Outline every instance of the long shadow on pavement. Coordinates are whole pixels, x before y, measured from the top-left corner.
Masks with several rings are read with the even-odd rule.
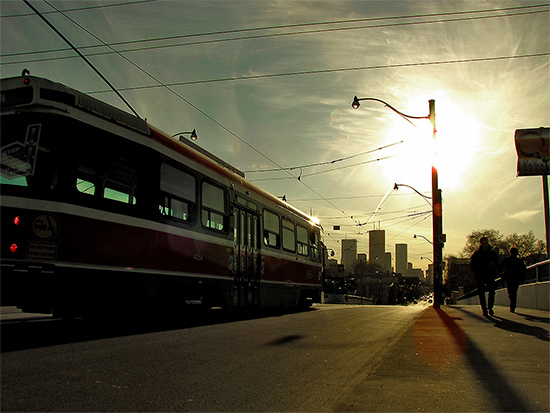
[[[483,388],[491,399],[495,406],[497,411],[533,412],[537,410],[531,408],[529,404],[515,388],[511,386],[507,379],[493,362],[486,357],[482,349],[477,346],[476,343],[469,339],[462,328],[442,308],[434,309],[459,345],[466,338],[466,349],[465,356],[467,361],[478,380],[478,382]],[[457,310],[461,311],[469,316],[475,316],[468,312],[457,307],[453,307]]]

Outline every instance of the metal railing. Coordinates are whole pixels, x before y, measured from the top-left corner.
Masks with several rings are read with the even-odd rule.
[[[527,284],[545,282],[550,280],[550,259],[533,264],[527,267],[527,271],[522,285]],[[473,297],[478,295],[477,289],[474,289],[457,298],[457,301]],[[501,277],[496,280],[496,290],[500,289],[505,288],[505,284]]]

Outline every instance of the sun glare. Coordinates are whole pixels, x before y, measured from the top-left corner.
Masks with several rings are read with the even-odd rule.
[[[388,135],[388,140],[403,140],[395,156],[385,163],[385,173],[389,178],[412,186],[421,192],[431,189],[431,166],[435,164],[439,173],[439,186],[446,189],[458,187],[472,160],[478,141],[479,123],[470,115],[466,113],[457,106],[442,100],[436,103],[436,139],[434,144],[432,126],[428,120],[415,120],[416,127],[404,121],[400,122],[395,122]]]
[[[456,188],[460,186],[462,179],[471,165],[471,162],[476,152],[479,141],[479,134],[481,126],[477,120],[471,115],[463,111],[461,108],[447,102],[442,102],[441,107],[436,114],[437,133],[436,140],[436,165],[438,168],[440,179],[440,187],[445,188]]]

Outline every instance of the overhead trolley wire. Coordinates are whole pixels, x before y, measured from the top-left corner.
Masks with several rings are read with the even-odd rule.
[[[135,5],[140,3],[144,3],[155,2],[159,0],[137,0],[135,1],[129,1],[117,3],[109,4],[103,4],[92,6],[79,7],[61,10],[56,9],[55,11],[45,11],[41,14],[52,14],[66,12],[72,12],[85,11],[93,9],[99,9],[130,5]],[[21,14],[6,15],[0,16],[0,19],[9,18],[34,16],[34,13],[19,13]],[[70,49],[63,49],[66,50],[72,50]]]
[[[488,62],[524,58],[534,58],[538,57],[549,56],[550,52],[543,52],[530,54],[489,57],[461,59],[408,63],[369,66],[329,69],[311,70],[268,74],[243,76],[224,78],[190,81],[166,83],[169,87],[219,82],[249,80],[282,77],[290,76],[307,75],[368,70],[414,67],[466,63]],[[162,87],[158,85],[147,85],[145,86],[138,86],[122,88],[120,90],[126,91],[131,90],[141,90]],[[90,94],[97,94],[111,92],[108,90],[97,90],[86,92]]]
[[[517,10],[550,6],[550,2],[545,4],[491,9],[464,11],[397,16],[341,20],[282,25],[226,30],[220,31],[168,36],[116,42],[93,45],[81,46],[80,49],[89,49],[102,47],[106,45],[115,46],[180,39],[198,37],[230,34],[257,31],[275,30],[302,27],[365,22],[370,21],[376,21],[402,19],[407,19],[444,16],[472,14]],[[66,51],[71,49],[53,49],[40,51],[0,54],[1,57],[46,53]],[[67,11],[83,10],[88,8],[62,10],[57,9],[54,11],[44,13],[63,13]],[[507,14],[509,15],[491,16],[487,17],[503,17],[514,16],[518,14]],[[129,2],[112,5],[113,6],[135,3],[137,2]],[[301,34],[303,32],[293,32],[284,35]],[[90,8],[108,7],[109,5],[89,7]],[[215,41],[231,40],[235,38],[219,39]],[[249,39],[246,37],[241,38],[236,38],[238,40]],[[145,0],[136,3],[148,1],[158,1],[156,0]],[[547,12],[545,11],[538,11],[534,13]],[[5,17],[13,17],[11,16],[2,16]],[[360,26],[356,28],[364,28]]]
[[[341,27],[271,34],[263,34],[257,35],[197,41],[177,44],[159,45],[131,48],[118,51],[120,52],[133,52],[153,50],[176,47],[206,44],[235,41],[298,35],[353,30],[395,27],[426,24],[455,22],[509,17],[543,13],[549,12],[550,10],[539,10],[537,11],[531,11],[489,16],[482,16],[411,22],[389,23],[365,26]],[[243,32],[255,30],[272,30],[272,28],[252,28],[250,29],[242,29],[219,32],[163,37],[130,41],[109,43],[108,46],[117,46],[145,42],[159,41],[190,37]],[[1,63],[5,65],[28,63],[70,59],[74,56],[60,56],[56,57],[22,60],[11,62]],[[10,57],[33,54],[59,52],[64,51],[69,49],[53,49],[55,50],[37,51],[7,54],[0,55],[3,57]],[[400,16],[380,18],[360,19],[363,20],[384,20],[433,16],[435,14],[428,15],[406,16]],[[305,26],[323,24],[337,24],[350,21],[334,21],[336,22],[308,23],[294,26]],[[114,53],[113,51],[105,51],[103,52],[90,53],[86,56],[97,56],[106,55]],[[480,11],[468,11],[464,12],[443,13],[439,15],[473,13],[480,13]],[[99,45],[82,46],[83,49],[102,47],[108,44]],[[285,27],[290,26],[274,26],[274,28]],[[539,6],[528,6],[531,7],[539,7],[548,5],[541,5]]]
[[[66,43],[83,59],[86,63],[115,93],[126,105],[133,113],[137,117],[141,119],[139,115],[130,104],[114,86],[110,82],[84,55],[73,45],[69,39],[65,36],[48,20],[27,0],[23,0],[26,5],[34,12]]]
[[[258,173],[273,172],[285,170],[303,169],[306,168],[319,166],[337,163],[367,154],[390,147],[398,144],[403,143],[402,139],[401,141],[390,144],[371,150],[367,151],[341,158],[330,161],[314,163],[310,164],[303,165],[284,168],[265,169],[257,170],[246,170],[242,172],[246,173]]]

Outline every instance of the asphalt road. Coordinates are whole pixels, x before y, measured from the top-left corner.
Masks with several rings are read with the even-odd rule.
[[[399,306],[356,306],[320,305],[306,312],[264,314],[255,318],[212,314],[195,321],[172,324],[128,325],[122,322],[110,327],[77,320],[70,323],[53,320],[8,321],[2,324],[1,384],[1,411],[318,411],[323,410],[343,393],[354,386],[379,364],[424,309],[425,305]]]

